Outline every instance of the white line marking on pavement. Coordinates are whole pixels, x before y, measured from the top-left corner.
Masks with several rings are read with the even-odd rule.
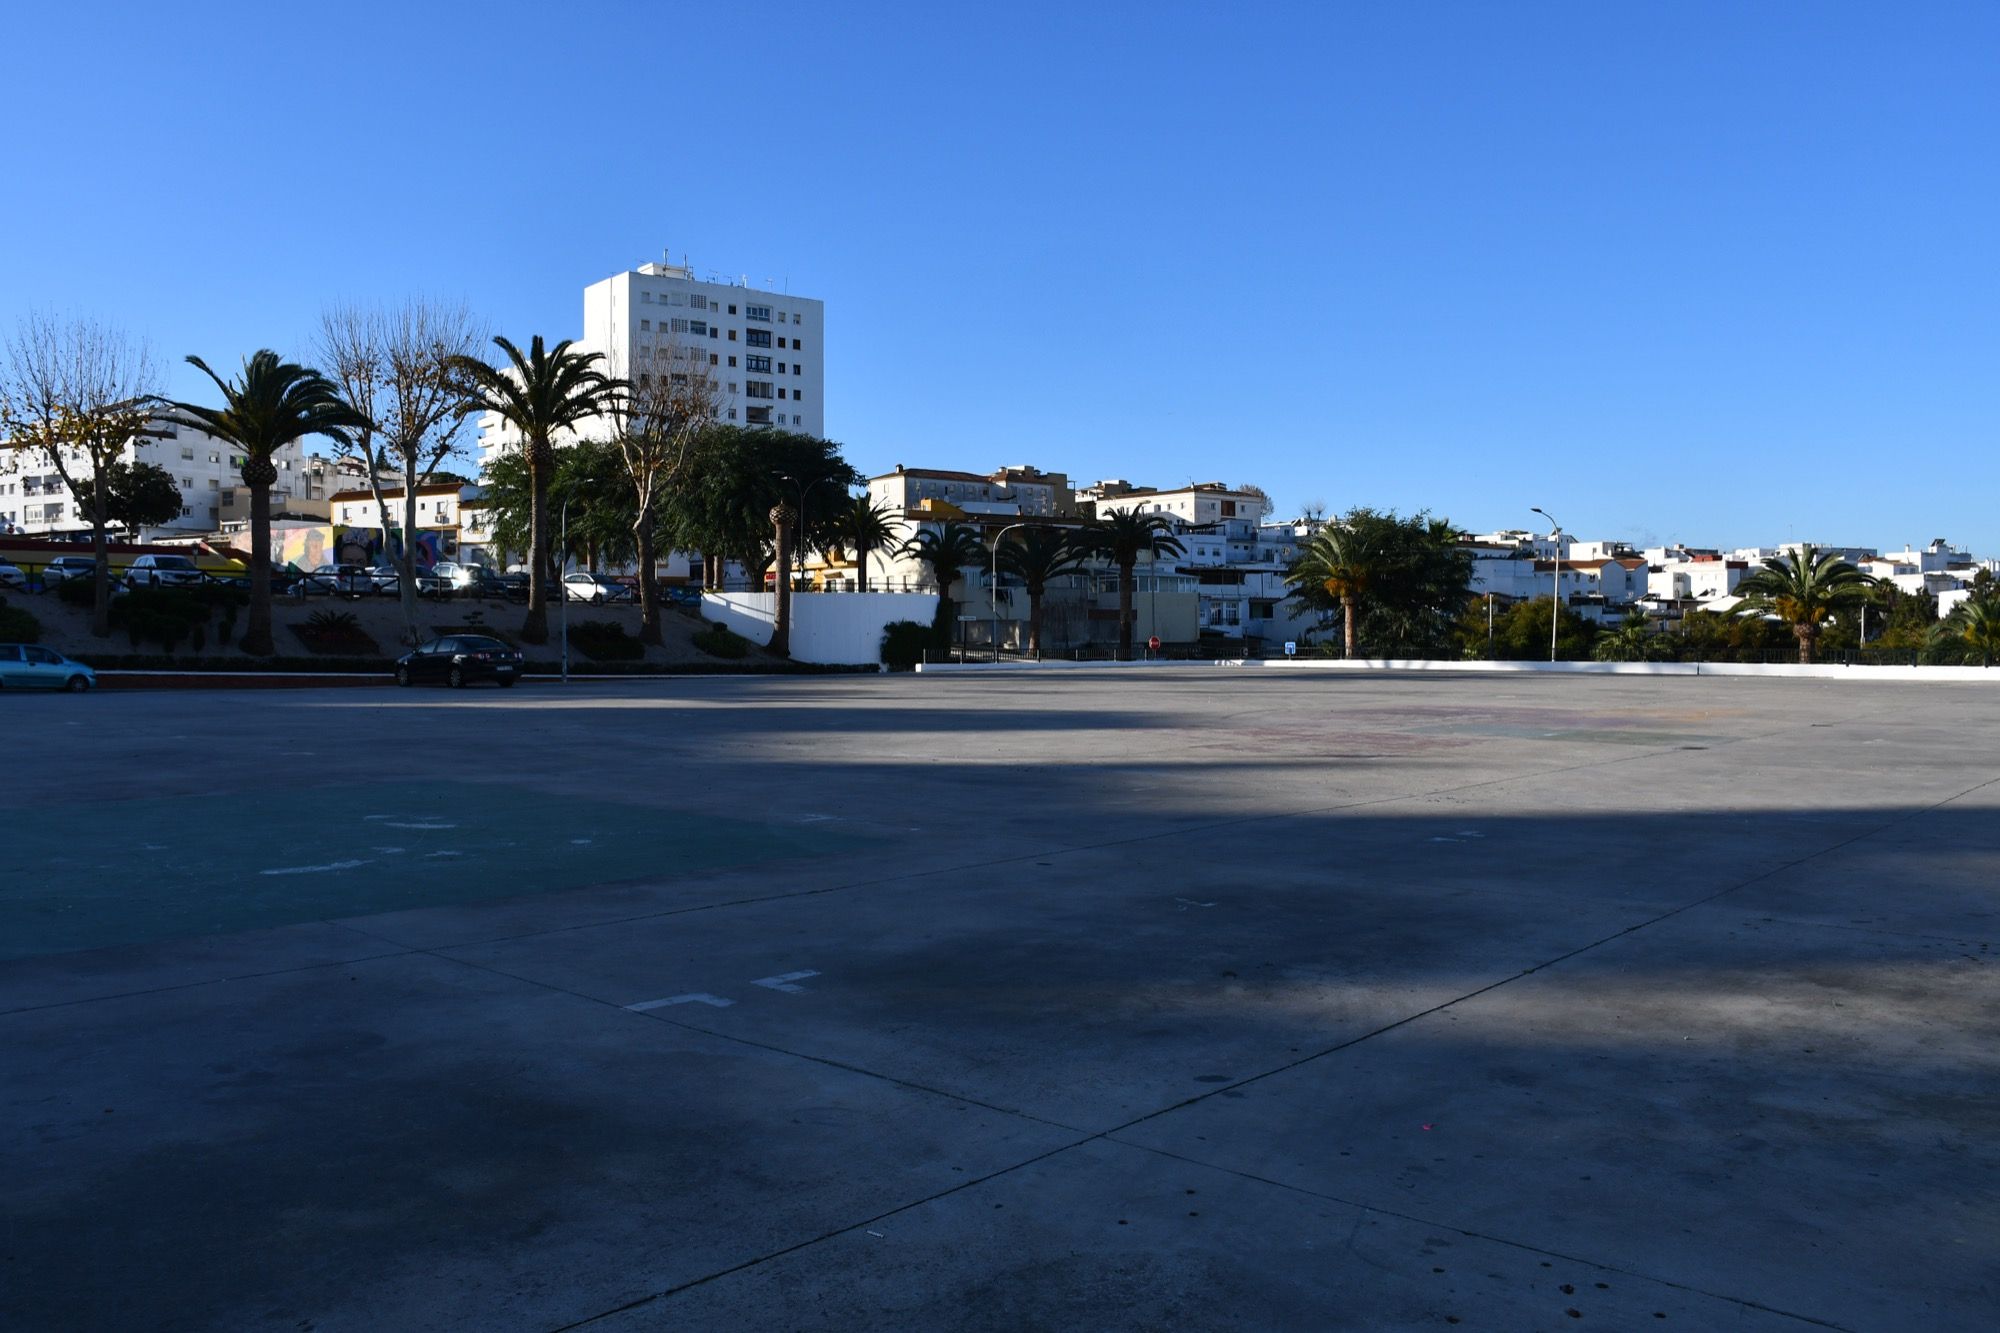
[[[699,1003],[715,1007],[730,1007],[734,1001],[706,993],[692,993],[677,996],[635,1003],[623,1007],[632,1012],[643,1012],[659,1008],[689,1003]]]
[[[594,840],[590,838],[576,838],[570,840],[571,844],[581,846],[591,845]]]
[[[753,981],[755,985],[777,991],[789,993],[803,992],[805,988],[791,983],[820,975],[817,971],[807,970],[786,973]]]
[[[1203,908],[1211,908],[1217,904],[1213,901],[1203,902],[1181,897],[1177,897],[1175,901],[1184,905],[1182,911],[1186,910],[1186,906],[1191,906]]]
[[[404,853],[405,849],[401,847],[391,846],[378,846],[371,849],[382,855],[391,855]]]
[[[266,869],[259,872],[262,876],[271,876],[329,872],[350,869],[371,863],[365,859],[340,860],[327,864],[282,868]]]
[[[391,828],[434,831],[454,829],[458,826],[454,823],[442,822],[388,822],[383,825]]]
[[[807,814],[800,817],[799,822],[805,823],[820,822],[836,820],[837,816],[826,814]]]

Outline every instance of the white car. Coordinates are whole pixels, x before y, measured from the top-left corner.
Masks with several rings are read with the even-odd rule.
[[[197,587],[204,582],[204,575],[189,557],[181,555],[159,555],[147,554],[136,558],[126,571],[125,582],[128,587]]]
[[[600,574],[578,571],[563,576],[565,595],[568,600],[597,603],[633,600],[633,592],[628,585]]]
[[[25,574],[16,566],[4,558],[0,558],[0,586],[17,590],[25,589],[27,580]]]

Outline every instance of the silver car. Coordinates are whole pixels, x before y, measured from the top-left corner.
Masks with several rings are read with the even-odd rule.
[[[571,601],[598,603],[631,601],[635,595],[628,585],[601,574],[579,571],[566,574],[563,581],[566,598]]]
[[[25,574],[16,566],[5,558],[0,558],[0,586],[20,590],[26,587],[27,580]]]

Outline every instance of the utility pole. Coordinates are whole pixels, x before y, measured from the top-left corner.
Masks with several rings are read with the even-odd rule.
[[[1552,527],[1551,536],[1554,560],[1554,586],[1552,592],[1551,638],[1550,663],[1556,662],[1559,630],[1560,600],[1561,529],[1559,523],[1551,514],[1538,506],[1531,510],[1550,520]]]
[[[998,593],[998,577],[997,556],[999,545],[1007,532],[1031,525],[1025,521],[1002,527],[995,535],[991,545],[991,566],[989,580],[989,603],[991,615],[991,647],[993,659],[997,664],[999,654],[997,597]]]

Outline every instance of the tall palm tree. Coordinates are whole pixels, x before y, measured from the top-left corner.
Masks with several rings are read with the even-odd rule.
[[[1387,572],[1391,556],[1373,525],[1348,525],[1329,523],[1315,535],[1288,576],[1288,582],[1318,586],[1340,603],[1343,617],[1343,657],[1353,659],[1357,651],[1357,620],[1372,585]]]
[[[1161,553],[1178,556],[1184,553],[1184,547],[1172,533],[1171,521],[1159,514],[1120,510],[1094,521],[1080,536],[1090,550],[1103,556],[1119,570],[1119,658],[1130,661],[1133,653],[1133,604],[1136,587],[1136,567],[1139,554],[1150,552],[1156,562]]]
[[[251,493],[251,581],[248,623],[240,642],[244,652],[266,656],[274,651],[271,628],[270,489],[279,474],[273,456],[285,447],[315,435],[327,437],[345,448],[352,448],[351,432],[370,426],[368,418],[342,400],[337,386],[313,369],[282,361],[276,352],[262,348],[244,362],[242,373],[234,382],[222,379],[197,355],[185,359],[216,383],[225,403],[220,409],[173,401],[173,424],[201,430],[240,449],[244,459],[241,474]]]
[[[548,501],[558,435],[612,409],[625,385],[594,368],[602,354],[573,351],[568,339],[548,349],[540,335],[535,335],[526,354],[504,336],[492,339],[505,355],[507,364],[497,368],[475,357],[450,357],[450,367],[467,378],[473,409],[493,412],[520,434],[528,463],[530,494],[529,604],[521,635],[534,644],[547,641],[547,604],[551,540]]]
[[[1975,598],[1964,603],[1956,616],[1958,633],[1968,647],[1979,655],[1981,667],[1990,666],[1995,657],[2000,657],[2000,601],[1989,596]]]
[[[1022,580],[1029,599],[1029,651],[1039,657],[1041,649],[1042,603],[1048,584],[1059,577],[1082,569],[1088,550],[1079,549],[1071,532],[1047,526],[1031,526],[1019,530],[1015,540],[999,549],[1000,568]]]
[[[1736,611],[1774,614],[1791,628],[1799,647],[1800,663],[1810,664],[1824,625],[1833,612],[1862,598],[1877,581],[1835,553],[1821,553],[1813,544],[1804,544],[1792,555],[1765,559],[1763,567],[1745,578],[1735,590],[1741,600]]]
[[[871,551],[886,548],[894,542],[896,530],[894,509],[887,505],[878,505],[867,494],[852,497],[848,507],[839,516],[837,522],[837,538],[852,544],[856,552],[859,592],[868,591],[868,558]]]
[[[987,550],[974,529],[964,524],[948,522],[939,529],[923,529],[903,549],[927,566],[938,589],[940,599],[938,624],[948,627],[951,622],[951,590],[966,568],[981,565],[987,558]]]

